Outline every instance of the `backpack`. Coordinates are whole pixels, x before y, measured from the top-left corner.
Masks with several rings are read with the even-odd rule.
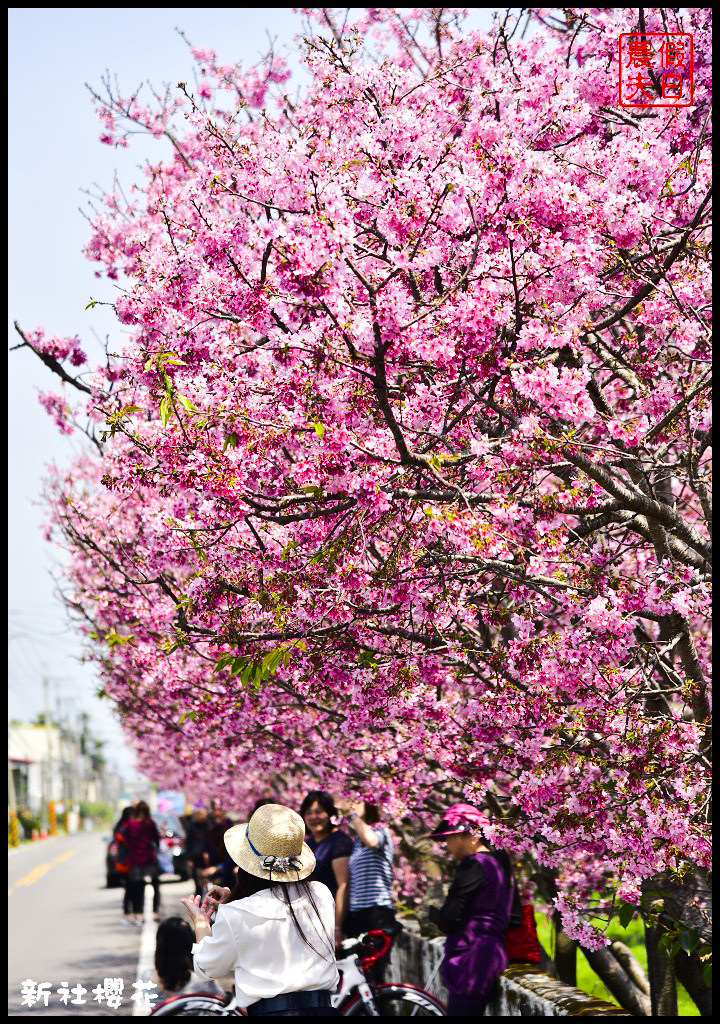
[[[124,826],[115,832],[114,838],[116,842],[116,846],[117,850],[115,862],[115,871],[119,874],[128,874],[130,865],[130,852]]]
[[[518,899],[521,915],[520,925],[514,926],[512,920],[507,935],[507,949],[509,962],[542,963],[542,954],[536,928],[534,909],[532,905],[520,906]]]

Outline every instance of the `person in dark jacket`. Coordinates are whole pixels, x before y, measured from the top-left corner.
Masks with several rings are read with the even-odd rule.
[[[209,831],[203,855],[203,862],[205,866],[196,870],[196,886],[200,884],[203,893],[205,888],[210,885],[232,888],[235,883],[235,865],[224,846],[224,833],[228,830],[222,825],[212,825]]]
[[[186,826],[186,853],[188,864],[191,869],[195,886],[195,895],[202,895],[204,881],[200,874],[203,868],[208,867],[204,855],[208,838],[210,826],[207,810],[199,806],[194,809],[191,819]]]
[[[458,862],[455,875],[442,908],[432,908],[430,918],[447,935],[442,970],[442,976],[449,995],[447,1016],[480,1016],[494,996],[498,977],[508,965],[507,936],[513,902],[514,886],[510,861],[504,852],[493,850],[478,834],[488,820],[478,809],[466,804],[455,804],[449,810],[430,837],[446,842],[449,855]]]
[[[317,790],[309,792],[303,801],[299,812],[305,823],[308,834],[306,841],[316,859],[316,866],[309,880],[322,882],[329,888],[335,900],[336,910],[335,939],[336,946],[342,941],[349,876],[349,859],[353,851],[353,841],[348,834],[339,828],[337,822],[339,815],[332,796],[326,792]]]

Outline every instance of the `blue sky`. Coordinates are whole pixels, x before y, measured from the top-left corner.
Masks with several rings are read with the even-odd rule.
[[[122,91],[129,92],[145,80],[157,86],[192,80],[192,60],[177,27],[195,44],[215,50],[222,61],[253,64],[268,47],[268,32],[276,40],[275,51],[289,54],[294,34],[301,31],[301,17],[288,8],[181,8],[175,9],[9,8],[9,285],[8,348],[20,341],[12,325],[16,319],[25,330],[43,326],[48,333],[81,337],[85,350],[99,357],[104,336],[117,340],[119,330],[107,306],[86,310],[90,298],[113,299],[107,283],[96,280],[93,265],[81,255],[89,230],[80,210],[87,209],[86,189],[112,190],[115,172],[125,187],[136,179],[144,154],[143,145],[120,151],[98,143],[100,130],[85,83],[99,89],[105,71],[117,76]],[[67,463],[80,443],[61,436],[37,401],[37,389],[60,391],[51,375],[27,349],[9,353],[8,429],[9,433],[9,716],[29,722],[43,707],[43,675],[49,679],[51,710],[74,722],[81,711],[89,712],[97,738],[106,740],[109,761],[128,774],[133,761],[107,705],[94,697],[96,682],[93,670],[78,663],[79,642],[70,630],[51,575],[60,555],[43,540],[40,500],[45,465]],[[472,9],[472,26],[489,30],[494,9]]]

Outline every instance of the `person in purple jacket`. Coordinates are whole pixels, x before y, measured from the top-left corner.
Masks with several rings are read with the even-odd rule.
[[[455,875],[442,908],[431,908],[430,919],[447,935],[442,970],[443,980],[448,991],[448,1016],[476,1017],[483,1014],[487,1005],[494,997],[498,977],[508,965],[506,944],[513,903],[514,885],[510,860],[504,852],[492,850],[477,833],[488,820],[478,809],[466,804],[457,804],[450,807],[430,837],[446,842],[449,855],[458,862]]]

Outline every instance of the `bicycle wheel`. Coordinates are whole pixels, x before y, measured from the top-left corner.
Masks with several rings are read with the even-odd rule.
[[[228,1006],[227,998],[210,994],[197,993],[177,996],[157,1005],[150,1014],[154,1016],[189,1016],[210,1015],[227,1016],[232,1015],[243,1016],[241,1012]]]
[[[446,1016],[446,1010],[443,1004],[430,993],[408,984],[382,984],[374,988],[374,1000],[380,1016]],[[367,1010],[358,994],[341,1009],[343,1016],[368,1016]]]

